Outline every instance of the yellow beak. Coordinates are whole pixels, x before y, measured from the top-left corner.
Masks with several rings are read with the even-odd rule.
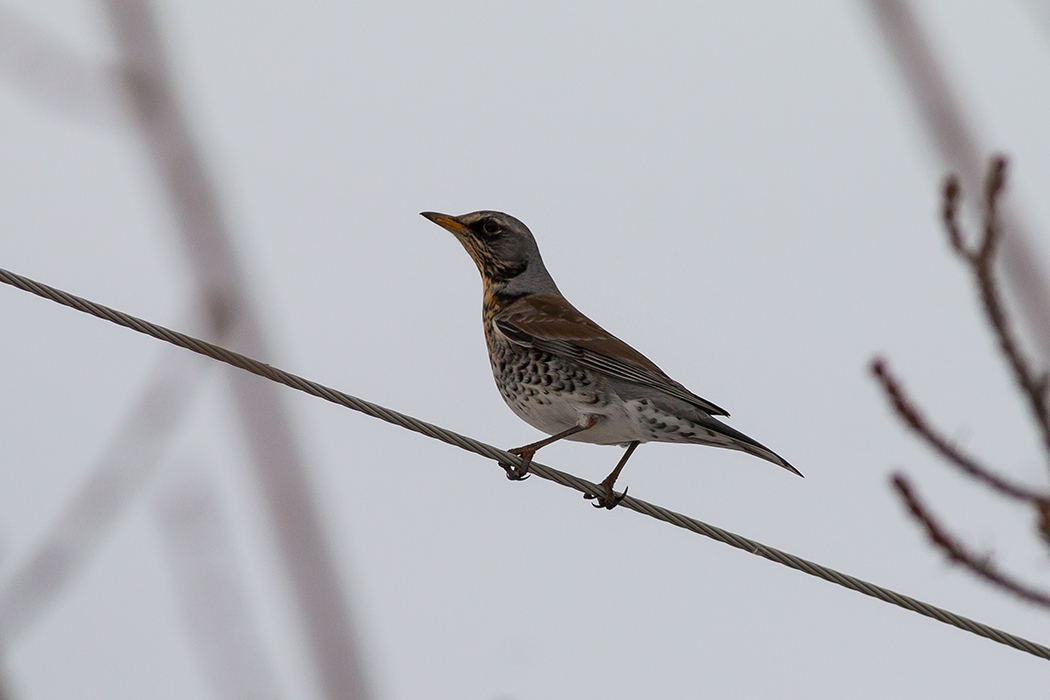
[[[468,229],[454,217],[449,215],[433,212],[421,212],[422,216],[455,234],[465,233]]]

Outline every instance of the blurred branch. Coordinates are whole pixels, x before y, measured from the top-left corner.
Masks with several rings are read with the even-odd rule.
[[[931,426],[919,410],[906,395],[898,380],[891,374],[883,358],[876,358],[871,365],[872,372],[879,382],[898,416],[921,438],[950,464],[969,476],[992,488],[1005,496],[1024,501],[1039,507],[1050,507],[1050,496],[1024,485],[1018,484],[996,473],[959,449]]]
[[[957,220],[957,211],[960,192],[958,181],[954,176],[947,179],[944,192],[943,218],[953,250],[967,263],[980,293],[985,315],[998,341],[1002,352],[1012,370],[1022,394],[1026,399],[1042,438],[1045,456],[1050,464],[1050,416],[1047,405],[1048,375],[1045,371],[1036,377],[1010,326],[1009,320],[999,292],[994,270],[995,255],[1002,236],[997,214],[1006,176],[1006,159],[998,155],[992,161],[988,169],[985,188],[982,236],[975,246],[968,246]]]
[[[121,101],[123,94],[123,75],[116,66],[76,53],[66,45],[63,40],[21,17],[10,9],[0,6],[0,76],[9,84],[37,102],[64,116],[74,118],[97,126],[126,124],[125,113]]]
[[[959,173],[966,190],[980,192],[985,148],[980,146],[962,105],[937,59],[908,0],[868,0],[876,25],[893,57],[928,135],[947,170]],[[1014,212],[1005,209],[999,216],[1002,232],[1002,260],[1006,281],[1043,358],[1050,358],[1050,286],[1039,264],[1031,233]]]
[[[209,301],[215,317],[235,322],[243,350],[267,359],[271,354],[259,317],[234,250],[233,238],[200,150],[175,91],[173,75],[152,4],[147,0],[104,0],[128,76],[128,97],[146,148],[165,187],[200,294]],[[307,477],[305,463],[288,415],[275,386],[238,373],[229,373],[234,400],[242,422],[264,503],[291,586],[307,643],[323,695],[330,700],[366,699],[371,695],[349,608],[331,547],[326,538]]]
[[[148,0],[105,0],[121,53],[119,69],[78,56],[59,39],[0,7],[0,72],[14,85],[54,109],[91,121],[112,122],[127,100],[159,176],[164,183],[197,280],[198,294],[205,299],[207,319],[220,339],[235,326],[247,350],[259,356],[269,356],[262,327],[248,294],[216,193],[177,97],[154,12]],[[272,386],[240,376],[231,376],[234,393],[262,489],[324,693],[327,698],[365,698],[369,695],[349,613],[332,556],[313,505],[304,465],[287,413]],[[150,439],[138,434],[140,414],[132,415],[130,444],[120,444],[127,434],[123,431],[112,446],[110,460],[95,473],[29,563],[0,594],[0,631],[6,642],[18,637],[81,567],[123,507],[137,491],[163,443],[162,433],[174,427],[176,409],[171,420]],[[150,402],[161,402],[156,382],[147,393]]]
[[[233,536],[222,512],[220,497],[202,467],[179,464],[178,475],[162,484],[154,503],[158,525],[170,560],[175,589],[206,676],[211,681],[217,697],[229,700],[276,700],[281,695],[248,602]]]
[[[16,644],[84,568],[119,518],[139,494],[157,464],[191,402],[204,368],[196,358],[185,357],[185,353],[163,352],[150,381],[112,438],[102,457],[90,470],[88,479],[70,501],[27,560],[0,588],[0,640],[4,649]]]
[[[984,312],[1037,423],[1046,457],[1050,462],[1050,424],[1047,407],[1047,374],[1035,375],[1021,351],[1008,320],[995,275],[996,252],[1001,248],[1004,278],[1044,362],[1050,360],[1050,286],[1040,266],[1030,232],[1016,214],[1002,206],[1001,197],[1005,176],[1005,159],[994,158],[982,185],[983,151],[973,129],[908,0],[868,0],[875,23],[898,68],[927,134],[948,171],[960,174],[946,182],[942,215],[953,250],[967,262],[980,292]],[[873,367],[899,416],[954,466],[999,492],[1029,502],[1037,513],[1037,532],[1043,544],[1050,548],[1050,509],[1043,494],[1005,480],[962,453],[932,430],[888,374],[880,375],[878,363]],[[959,179],[969,191],[983,191],[982,234],[975,247],[968,245],[958,222]],[[1011,587],[972,566],[973,572],[1005,588]],[[925,512],[914,498],[908,508],[916,517]],[[932,518],[923,522],[931,536],[938,531]]]
[[[1011,328],[995,276],[996,251],[1002,237],[997,212],[1006,181],[1007,160],[997,155],[990,162],[985,180],[981,236],[972,245],[958,221],[957,212],[961,194],[958,179],[952,175],[946,181],[943,197],[942,218],[951,248],[967,265],[980,294],[985,316],[1020,389],[1028,404],[1041,437],[1045,454],[1050,463],[1050,419],[1047,408],[1047,373],[1036,376]],[[1025,501],[1041,510],[1050,510],[1050,495],[1015,483],[997,474],[960,450],[932,428],[915,405],[906,396],[898,380],[890,374],[883,359],[877,357],[872,364],[872,370],[899,417],[931,447],[961,471],[1007,496]]]
[[[950,560],[961,565],[974,574],[1024,600],[1050,609],[1050,594],[1031,587],[1001,572],[994,564],[989,556],[978,556],[969,551],[958,539],[945,530],[924,505],[916,494],[914,488],[903,474],[897,472],[892,479],[892,484],[913,518],[922,524],[931,542],[948,556]]]
[[[1007,160],[999,155],[991,160],[985,181],[981,235],[971,244],[957,219],[960,185],[954,176],[948,178],[944,188],[942,218],[951,248],[967,265],[980,294],[984,313],[1006,361],[1012,370],[1020,393],[1025,397],[1043,441],[1044,452],[1050,463],[1050,423],[1047,418],[1047,374],[1035,376],[1013,333],[998,290],[994,265],[1001,234],[997,212],[1006,181]],[[1037,517],[1036,531],[1043,544],[1050,548],[1050,495],[1019,484],[996,473],[959,449],[935,430],[905,393],[899,381],[889,371],[883,358],[876,358],[870,367],[898,417],[930,447],[961,472],[1005,496],[1019,500],[1034,509]],[[988,557],[976,557],[946,531],[923,505],[904,476],[897,473],[892,482],[912,516],[923,525],[932,543],[975,575],[1028,601],[1050,607],[1050,596],[999,571]]]

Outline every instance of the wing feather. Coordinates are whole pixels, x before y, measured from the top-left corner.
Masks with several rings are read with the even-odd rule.
[[[544,351],[616,378],[654,388],[694,405],[713,416],[729,416],[724,409],[692,393],[681,384],[672,379],[646,357],[603,329],[580,312],[562,297],[554,295],[532,295],[516,300],[494,318],[495,326],[510,342]]]

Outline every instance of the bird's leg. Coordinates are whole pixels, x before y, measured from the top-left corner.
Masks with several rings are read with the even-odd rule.
[[[523,480],[528,477],[528,470],[535,452],[545,446],[564,438],[594,427],[598,421],[597,416],[588,416],[585,422],[572,427],[542,440],[520,447],[508,450],[511,453],[523,458],[525,463],[520,467],[500,462],[499,465],[506,470],[508,480]]]
[[[632,454],[639,444],[639,441],[632,441],[628,446],[625,452],[612,472],[603,480],[599,486],[605,491],[605,495],[589,494],[583,496],[588,499],[595,500],[594,506],[600,508],[612,509],[621,502],[627,493],[627,488],[618,496],[613,490],[613,486],[621,471]]]

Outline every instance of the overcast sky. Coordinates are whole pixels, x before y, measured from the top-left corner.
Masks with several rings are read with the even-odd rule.
[[[961,444],[1032,484],[1047,483],[1046,461],[980,314],[969,278],[949,253],[937,219],[942,169],[864,3],[558,3],[269,2],[183,0],[159,8],[180,92],[216,183],[274,349],[264,361],[508,449],[541,437],[504,407],[491,379],[480,325],[481,281],[459,243],[417,213],[504,210],[528,223],[561,290],[575,305],[697,393],[731,411],[730,423],[777,451],[807,475],[804,480],[748,455],[695,446],[643,445],[620,477],[632,494],[1045,644],[1048,616],[976,582],[931,550],[890,491],[888,474],[906,469],[936,511],[977,549],[1033,582],[1047,582],[1050,564],[1032,536],[1030,518],[953,474],[896,423],[866,372],[872,355],[885,353],[929,415]],[[360,629],[371,682],[382,699],[1031,697],[1047,688],[1049,663],[630,512],[593,510],[578,494],[538,479],[513,484],[487,460],[289,390],[282,392],[305,446],[310,475]],[[192,644],[159,524],[157,499],[188,470],[217,489],[281,697],[311,697],[315,691],[222,372],[215,368],[149,486],[77,582],[8,655],[6,666],[18,698],[217,698]],[[137,135],[125,124],[62,115],[0,81],[0,266],[160,323],[185,327],[191,299],[190,268],[163,191]],[[166,349],[158,342],[4,287],[0,298],[0,574],[14,571],[88,475]],[[1036,232],[1050,232],[1050,32],[1022,2],[942,2],[923,3],[920,14],[984,144],[1012,156],[1010,199]],[[73,50],[103,60],[117,56],[105,17],[90,0],[4,0],[2,5],[65,39]],[[616,462],[619,449],[559,443],[540,452],[542,462],[599,481]]]

